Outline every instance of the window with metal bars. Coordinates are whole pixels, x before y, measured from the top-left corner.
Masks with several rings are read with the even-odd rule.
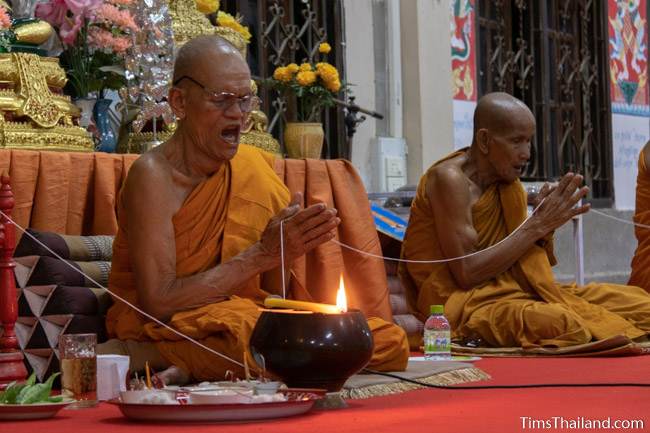
[[[313,60],[317,54],[319,43],[328,41],[332,48],[327,60],[338,69],[341,77],[345,77],[344,64],[344,41],[342,0],[221,0],[220,9],[232,14],[241,14],[253,37],[248,47],[248,63],[254,76],[264,78],[270,77],[277,66]],[[344,116],[340,108],[335,107],[326,111],[322,119],[325,133],[325,140],[323,151],[323,158],[350,158],[349,144],[346,138],[344,123]],[[284,121],[294,108],[295,101],[287,100],[275,91],[260,88],[259,93],[263,103],[262,108],[269,118],[269,132],[282,143]]]
[[[610,206],[613,198],[612,171],[611,120],[608,80],[607,33],[607,2],[588,0],[477,0],[478,36],[477,40],[479,96],[492,91],[504,91],[521,99],[532,109],[537,121],[537,132],[532,144],[531,159],[522,180],[541,181],[557,178],[569,171],[582,173],[591,189],[589,198],[595,205]]]

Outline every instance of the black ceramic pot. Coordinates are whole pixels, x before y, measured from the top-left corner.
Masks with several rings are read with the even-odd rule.
[[[353,311],[337,314],[324,314],[320,313],[306,314],[264,311],[257,322],[250,340],[250,348],[253,355],[260,354],[264,357],[266,369],[278,377],[290,387],[307,388],[322,388],[332,392],[340,390],[347,379],[362,369],[370,360],[373,350],[373,339],[364,315],[359,311]]]

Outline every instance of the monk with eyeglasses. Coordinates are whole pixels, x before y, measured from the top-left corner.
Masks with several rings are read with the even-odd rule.
[[[168,101],[178,120],[178,126],[170,139],[142,156],[131,167],[118,203],[118,232],[115,239],[109,287],[156,318],[207,346],[242,363],[261,305],[271,289],[280,287],[280,221],[284,220],[285,255],[287,263],[333,238],[339,221],[336,210],[317,203],[301,210],[299,193],[292,197],[273,169],[273,156],[255,148],[239,144],[241,130],[257,101],[251,90],[251,78],[248,66],[238,51],[226,41],[216,36],[203,36],[187,42],[178,52]],[[159,376],[164,383],[182,383],[190,381],[221,380],[229,369],[242,376],[241,368],[203,349],[144,317],[118,300],[109,310],[107,320],[108,333],[112,338],[99,352],[130,354],[132,368],[138,369],[145,360],[163,370]],[[392,324],[375,319],[370,322],[377,350],[369,365],[382,369],[403,369],[408,358],[408,345],[404,332]],[[256,362],[247,354],[249,364]]]

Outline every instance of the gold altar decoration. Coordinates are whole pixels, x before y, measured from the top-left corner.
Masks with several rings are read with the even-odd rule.
[[[16,26],[13,30],[18,42],[36,45],[39,45],[48,40],[54,31],[51,25],[45,21],[36,21]]]
[[[78,118],[80,114],[78,108],[73,105],[69,97],[61,93],[67,79],[65,73],[58,63],[58,59],[54,58],[40,57],[34,53],[0,53],[0,119],[0,148],[79,151],[93,151],[94,145],[92,138],[85,129],[74,125],[73,120]]]
[[[151,145],[154,141],[154,139],[160,142],[163,142],[171,138],[176,127],[175,123],[166,126],[164,130],[157,131],[156,136],[151,131],[149,132],[129,133],[128,140],[122,141],[121,139],[118,145],[118,153],[143,153],[151,149]]]

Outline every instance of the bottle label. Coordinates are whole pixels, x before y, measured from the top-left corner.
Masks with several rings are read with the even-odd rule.
[[[451,350],[450,339],[450,331],[443,331],[427,330],[424,334],[424,350],[425,354],[438,353],[444,353],[448,354]]]

